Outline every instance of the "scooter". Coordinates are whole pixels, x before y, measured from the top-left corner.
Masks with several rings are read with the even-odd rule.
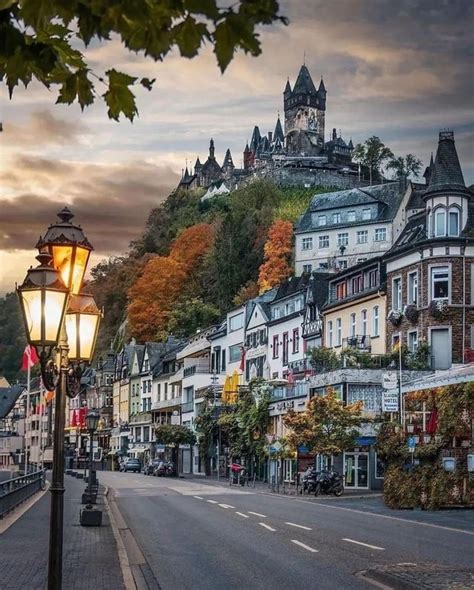
[[[315,497],[321,494],[327,494],[325,495],[333,494],[336,496],[341,496],[343,493],[343,485],[342,478],[338,472],[334,471],[321,471],[317,476],[316,481],[316,485],[314,493]]]
[[[301,494],[306,493],[310,494],[315,492],[318,473],[313,467],[309,467],[303,475],[302,480]]]

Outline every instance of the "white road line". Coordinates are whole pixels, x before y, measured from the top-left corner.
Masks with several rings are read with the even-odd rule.
[[[248,512],[248,513],[253,515],[258,516],[262,518],[266,518],[267,516],[260,513],[249,511]]]
[[[203,500],[203,498],[199,496],[192,496],[195,498],[201,500]]]
[[[291,540],[291,542],[313,553],[317,553],[319,551],[297,540]]]
[[[218,504],[218,502],[213,500],[207,500],[208,503],[214,504]]]
[[[371,549],[378,550],[385,550],[384,548],[372,545],[355,540],[347,538],[343,538],[342,540],[348,542],[367,547]]]
[[[273,532],[274,532],[276,531],[277,530],[268,525],[264,523],[261,523],[260,521],[259,525]]]
[[[285,522],[285,524],[302,529],[310,531],[312,530],[312,528],[302,525],[297,524],[295,523],[289,522]]]
[[[236,511],[236,514],[240,516],[245,518],[249,518],[249,516],[240,512]]]
[[[235,509],[235,507],[227,504],[219,503],[219,506],[226,509]]]

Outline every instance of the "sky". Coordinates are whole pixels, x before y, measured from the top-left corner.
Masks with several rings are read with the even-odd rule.
[[[205,161],[210,137],[214,137],[218,162],[230,147],[235,165],[241,166],[242,151],[256,123],[262,132],[273,130],[278,113],[283,111],[282,94],[287,78],[293,83],[304,60],[316,85],[322,75],[327,91],[326,136],[334,127],[355,144],[375,134],[398,155],[414,153],[426,164],[436,148],[439,130],[453,129],[466,184],[474,184],[473,47],[474,3],[463,0],[286,0],[281,2],[281,12],[289,18],[290,24],[261,28],[263,54],[257,58],[239,54],[222,76],[210,47],[205,47],[197,58],[188,61],[174,52],[161,64],[125,51],[117,40],[92,46],[85,52],[94,71],[99,74],[112,66],[132,75],[157,79],[153,90],[136,89],[139,117],[131,124],[128,120],[110,121],[100,101],[82,112],[78,106],[55,105],[56,94],[35,83],[15,91],[11,101],[4,85],[0,85],[0,120],[4,126],[0,138],[0,295],[13,290],[15,282],[21,282],[36,253],[33,245],[65,204],[70,206],[95,248],[92,264],[107,256],[124,254],[131,240],[140,237],[150,209],[162,202],[176,185],[186,163],[193,164],[198,154]]]

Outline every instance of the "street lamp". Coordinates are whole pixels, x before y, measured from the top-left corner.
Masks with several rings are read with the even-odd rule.
[[[64,450],[65,396],[74,397],[79,392],[82,369],[80,361],[91,361],[93,353],[99,320],[101,315],[91,296],[79,294],[92,247],[80,227],[71,223],[72,213],[66,207],[58,214],[60,222],[50,226],[44,238],[40,238],[37,245],[39,252],[37,258],[40,264],[37,268],[30,268],[24,281],[17,289],[28,343],[37,348],[43,383],[47,391],[55,391],[55,403],[52,480],[50,489],[51,497],[48,578],[48,590],[60,590],[62,585],[63,512],[64,498]],[[68,335],[71,340],[71,357],[68,357]]]
[[[92,497],[93,493],[92,491],[93,453],[93,437],[94,433],[97,429],[100,417],[99,412],[95,409],[90,409],[86,416],[86,426],[89,433],[90,438],[89,459],[89,468],[88,487],[87,492],[88,500],[88,504],[92,504]],[[81,516],[82,519],[82,513]]]

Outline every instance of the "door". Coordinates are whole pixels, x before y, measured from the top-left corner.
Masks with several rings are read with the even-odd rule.
[[[437,328],[431,330],[431,354],[433,358],[433,369],[450,369],[452,362],[452,348],[450,342],[450,338],[449,329],[445,328]]]
[[[368,453],[344,453],[344,464],[345,488],[368,488],[369,479],[368,466],[369,464],[368,459]]]

